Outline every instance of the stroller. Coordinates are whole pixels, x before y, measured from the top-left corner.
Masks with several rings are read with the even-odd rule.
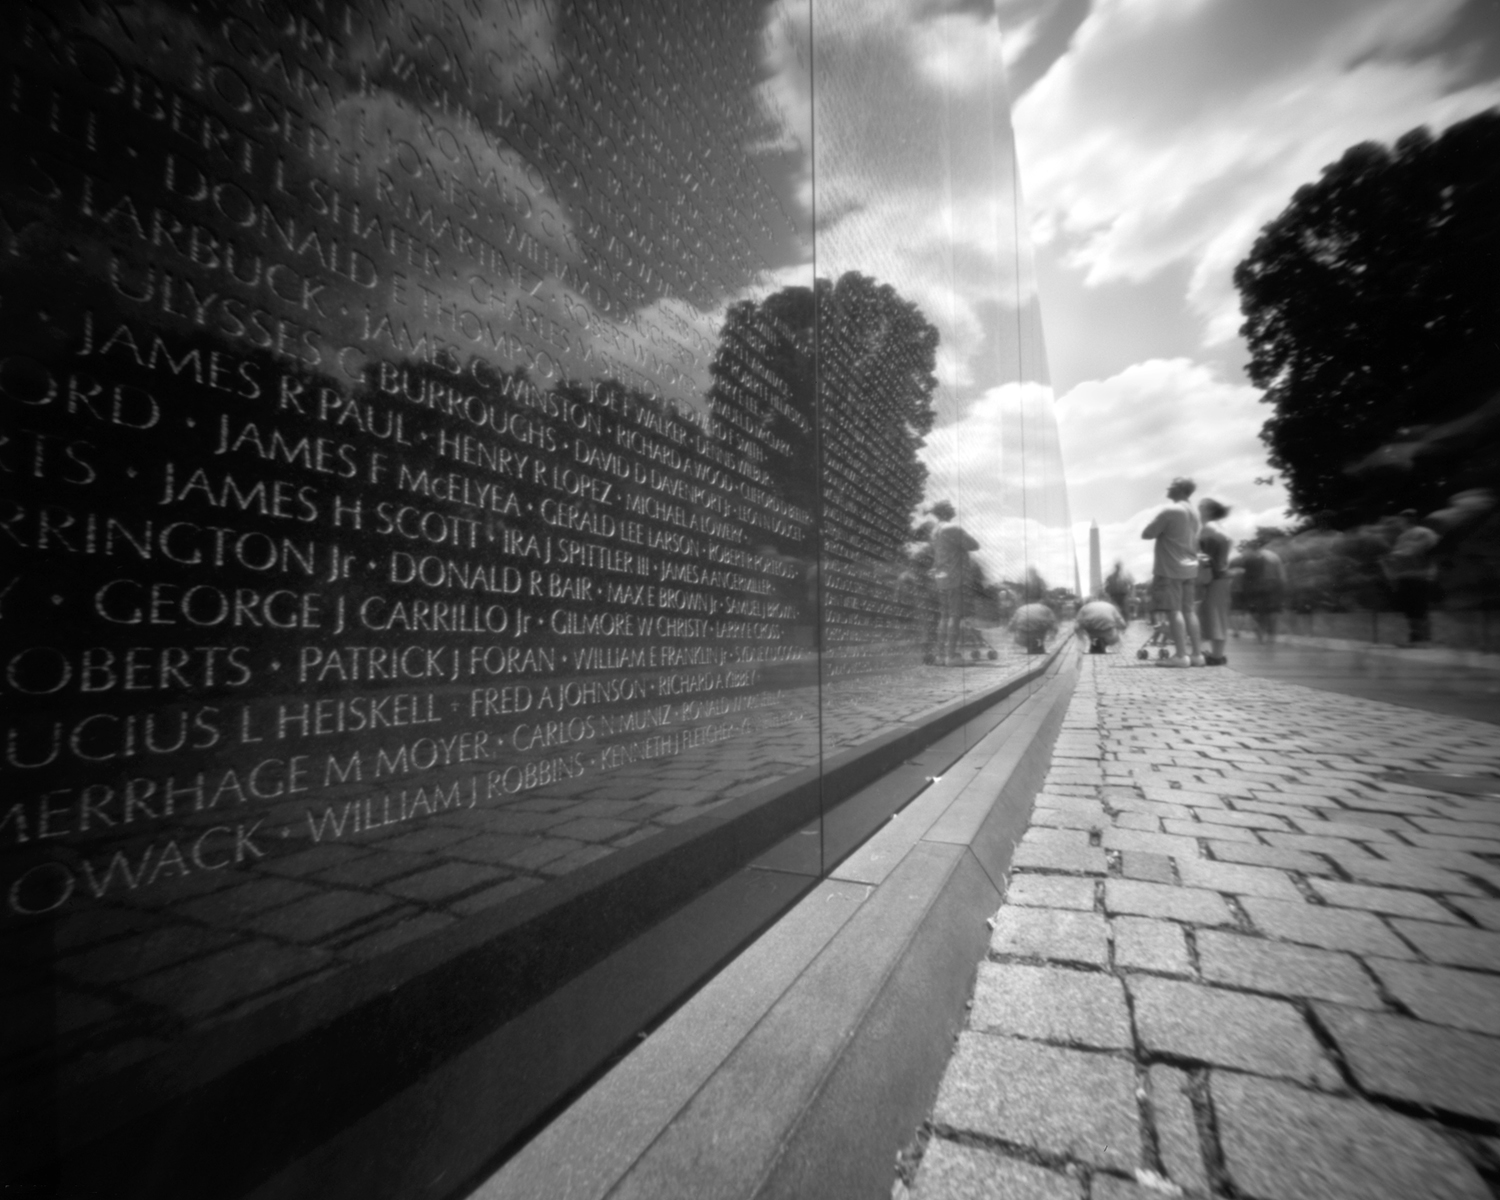
[[[1155,648],[1157,652],[1156,657],[1162,659],[1170,658],[1175,652],[1175,646],[1168,614],[1163,611],[1152,612],[1151,633],[1147,640],[1137,651],[1136,657],[1142,661],[1151,658],[1151,649]]]
[[[960,624],[956,658],[952,660],[940,659],[935,644],[935,637],[924,650],[923,662],[928,665],[937,665],[945,662],[949,665],[954,665],[957,661],[967,658],[977,662],[983,659],[997,660],[999,656],[997,651],[991,647],[979,630],[966,624]]]

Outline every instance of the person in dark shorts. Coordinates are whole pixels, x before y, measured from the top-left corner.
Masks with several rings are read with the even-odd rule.
[[[1202,637],[1209,644],[1205,656],[1205,665],[1222,666],[1228,662],[1225,652],[1229,631],[1229,611],[1231,580],[1229,562],[1231,542],[1217,524],[1230,514],[1228,507],[1211,498],[1204,498],[1197,504],[1202,525],[1200,535],[1199,618]]]

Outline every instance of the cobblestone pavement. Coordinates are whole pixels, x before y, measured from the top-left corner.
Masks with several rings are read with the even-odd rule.
[[[1213,669],[1165,671],[1134,659],[1135,633],[1124,653],[1087,657],[1028,831],[1021,842],[968,1015],[927,1124],[897,1164],[896,1200],[966,1200],[971,1197],[1113,1200],[1180,1194],[1274,1200],[1495,1197],[1500,1185],[1500,799],[1407,787],[1386,777],[1405,770],[1500,776],[1500,742],[1491,726]]]

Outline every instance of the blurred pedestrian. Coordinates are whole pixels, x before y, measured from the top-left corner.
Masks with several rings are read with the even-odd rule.
[[[1158,666],[1183,668],[1206,665],[1201,650],[1201,636],[1196,607],[1196,582],[1198,574],[1200,519],[1189,500],[1197,485],[1190,479],[1178,476],[1167,488],[1168,503],[1155,515],[1142,534],[1143,539],[1155,539],[1153,570],[1153,602],[1168,612],[1176,654],[1158,661]]]
[[[979,543],[956,523],[956,511],[948,500],[940,500],[928,510],[937,522],[930,539],[933,550],[932,579],[939,599],[939,617],[937,654],[939,664],[958,665],[963,661],[958,649],[963,611],[964,584],[967,578],[970,552],[979,548]]]
[[[1394,535],[1391,549],[1382,560],[1382,567],[1391,586],[1397,608],[1408,619],[1409,645],[1420,646],[1431,640],[1430,609],[1437,571],[1434,552],[1440,540],[1440,535],[1417,520],[1416,510],[1406,510],[1386,521],[1387,535]]]
[[[1229,567],[1230,541],[1218,524],[1231,512],[1228,507],[1213,498],[1204,498],[1197,504],[1202,527],[1199,536],[1200,564],[1199,587],[1199,619],[1202,638],[1209,645],[1204,657],[1206,666],[1221,666],[1227,663],[1225,652],[1229,628],[1229,607],[1231,580]]]
[[[1104,582],[1104,591],[1110,603],[1116,608],[1127,624],[1133,615],[1131,601],[1134,590],[1134,579],[1125,569],[1122,561],[1116,560],[1110,573]]]
[[[1238,569],[1240,573],[1243,607],[1250,613],[1258,642],[1274,641],[1277,633],[1277,619],[1284,602],[1285,584],[1284,564],[1276,553],[1252,541],[1241,544],[1240,552],[1230,563],[1231,570]]]

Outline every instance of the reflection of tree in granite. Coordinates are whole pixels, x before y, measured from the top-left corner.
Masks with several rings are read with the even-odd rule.
[[[715,380],[709,398],[730,422],[756,421],[766,442],[786,449],[786,470],[777,487],[788,499],[819,512],[824,667],[831,679],[910,665],[926,616],[920,596],[902,590],[911,512],[922,496],[927,471],[917,454],[935,419],[931,403],[938,330],[890,287],[851,271],[834,282],[818,279],[814,289],[785,288],[758,304],[745,301],[731,308],[711,371]]]
[[[938,332],[914,304],[867,277],[850,271],[831,284],[820,281],[818,311],[818,391],[824,497],[825,623],[832,660],[827,673],[834,679],[913,668],[919,661],[929,616],[930,596],[917,606],[901,604],[901,576],[909,565],[905,549],[912,537],[909,518],[923,496],[927,471],[917,455],[935,419],[932,401]]]

